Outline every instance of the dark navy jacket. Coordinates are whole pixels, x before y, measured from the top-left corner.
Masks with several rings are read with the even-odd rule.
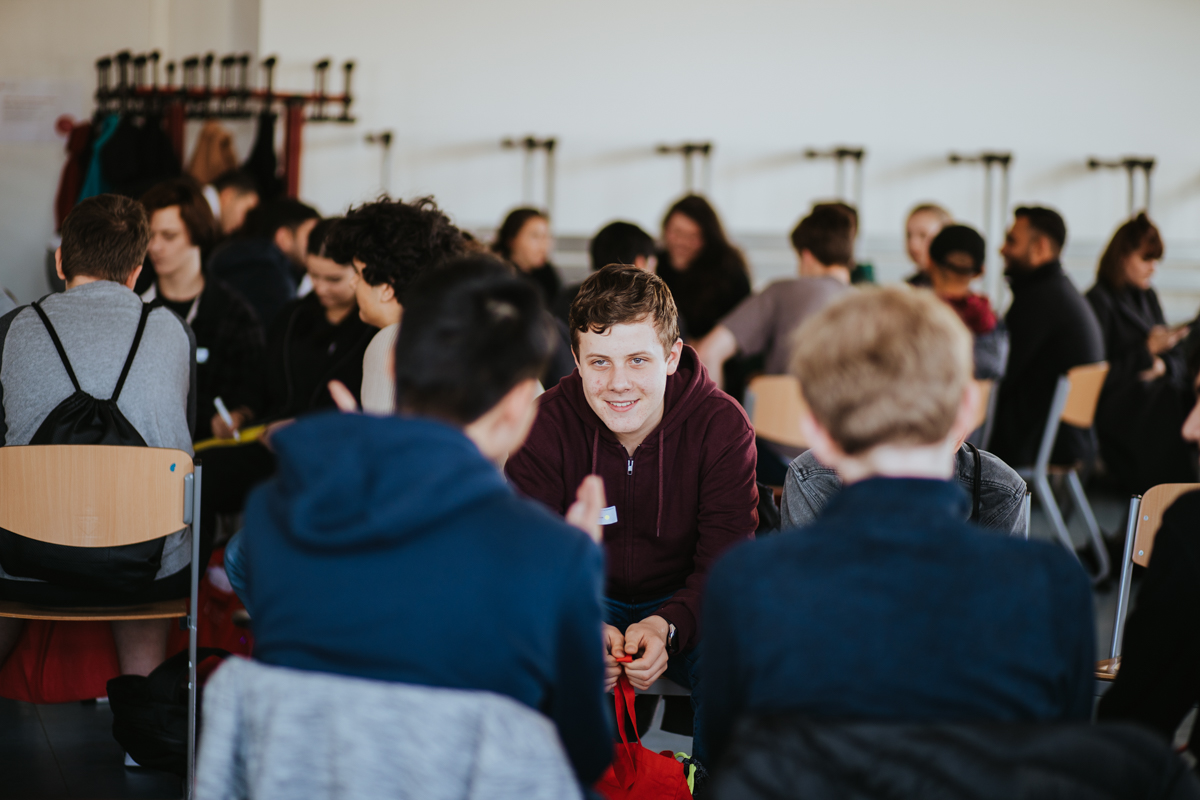
[[[956,484],[934,480],[873,478],[849,486],[834,497],[816,522],[791,534],[740,545],[719,562],[711,574],[704,609],[705,724],[714,761],[724,749],[736,720],[745,714],[795,710],[819,719],[929,722],[1087,719],[1091,712],[1094,635],[1090,582],[1075,560],[1059,546],[1010,538],[965,523],[967,496]]]
[[[578,776],[586,785],[599,778],[612,756],[604,696],[600,606],[604,572],[602,552],[588,537],[534,503],[517,497],[499,472],[461,431],[433,420],[326,413],[296,422],[271,437],[278,457],[278,474],[251,494],[245,514],[244,543],[249,603],[254,608],[255,658],[272,665],[421,685],[490,691],[515,698],[553,718]]]

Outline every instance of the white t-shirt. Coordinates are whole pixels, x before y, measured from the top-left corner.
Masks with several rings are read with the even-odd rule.
[[[361,389],[361,399],[363,410],[368,413],[383,416],[395,414],[395,382],[393,366],[393,352],[400,323],[394,323],[383,328],[375,334],[364,353],[363,366],[363,379]]]

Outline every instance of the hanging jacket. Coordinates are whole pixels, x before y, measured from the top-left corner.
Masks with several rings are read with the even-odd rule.
[[[265,110],[259,115],[256,136],[249,155],[242,168],[254,177],[258,187],[258,193],[263,203],[279,196],[283,193],[283,183],[278,176],[278,166],[274,143],[275,135],[276,114]]]
[[[656,613],[676,626],[679,650],[686,651],[698,642],[701,599],[709,568],[729,546],[752,537],[757,525],[756,453],[753,430],[742,408],[712,382],[693,348],[685,345],[677,371],[667,379],[663,419],[631,455],[588,405],[578,369],[540,397],[539,414],[524,446],[507,461],[506,471],[516,488],[562,515],[574,501],[579,483],[590,473],[603,477],[607,504],[615,509],[616,521],[603,529],[608,571],[607,597],[633,604],[671,595]]]
[[[140,120],[128,115],[121,119],[116,130],[101,155],[103,174],[112,192],[138,198],[157,183],[181,175],[181,166],[170,139],[162,127],[162,117],[153,114]]]
[[[110,188],[103,172],[102,165],[102,155],[104,149],[115,133],[120,123],[120,114],[108,114],[102,116],[94,126],[95,131],[91,148],[90,159],[82,186],[77,197],[77,202],[108,192]]]
[[[215,120],[207,120],[201,130],[191,159],[188,164],[187,172],[202,185],[207,185],[223,174],[237,168],[237,159],[233,147],[233,137],[229,130]]]
[[[74,207],[78,199],[90,161],[93,125],[86,121],[73,126],[66,143],[67,159],[63,167],[55,200],[55,215],[56,231],[60,231],[63,221]]]
[[[279,463],[276,475],[253,492],[246,506],[243,549],[249,606],[254,609],[255,659],[271,665],[434,687],[481,690],[507,696],[552,718],[581,780],[588,784],[600,776],[612,755],[603,690],[600,593],[603,555],[589,537],[516,494],[461,430],[432,419],[328,413],[298,421],[271,436]]]

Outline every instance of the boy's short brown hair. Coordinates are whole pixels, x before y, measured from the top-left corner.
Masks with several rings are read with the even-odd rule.
[[[871,288],[848,294],[805,322],[794,334],[792,372],[800,381],[802,393],[814,417],[846,454],[855,456],[881,444],[922,445],[935,443],[948,435],[972,372],[972,337],[951,307],[927,291],[904,288]]]
[[[568,324],[570,329],[572,350],[579,355],[579,333],[589,331],[602,334],[614,325],[636,323],[648,318],[653,324],[663,345],[665,352],[669,352],[679,338],[678,312],[670,291],[660,277],[631,266],[608,265],[593,273],[582,285],[570,308]]]
[[[63,273],[68,281],[82,275],[98,279],[124,283],[145,258],[150,238],[149,222],[143,207],[136,201],[126,197],[112,194],[103,194],[83,200],[68,214],[63,223],[61,233],[61,260]]]

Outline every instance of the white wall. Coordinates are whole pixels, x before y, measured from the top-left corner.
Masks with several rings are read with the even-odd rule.
[[[259,0],[0,0],[0,82],[36,79],[53,79],[72,90],[71,111],[78,118],[92,113],[91,94],[95,89],[95,60],[125,49],[143,53],[158,48],[166,61],[205,52],[257,52]],[[65,139],[47,142],[0,142],[0,283],[25,303],[48,291],[44,263],[46,247],[54,232],[53,203],[63,163]]]
[[[1194,76],[1200,73],[1200,5],[1185,0],[895,1],[707,0],[508,0],[258,0],[258,52],[282,58],[278,86],[301,90],[312,85],[311,63],[323,57],[356,59],[357,126],[308,125],[301,194],[329,213],[379,191],[380,152],[362,141],[365,131],[395,129],[393,192],[407,197],[432,192],[463,226],[493,226],[521,197],[521,157],[497,146],[502,136],[556,134],[560,142],[556,227],[561,234],[586,234],[613,217],[631,218],[652,230],[683,184],[680,163],[652,154],[654,144],[697,137],[715,140],[712,195],[732,232],[749,245],[758,282],[791,269],[784,236],[813,199],[833,194],[833,165],[800,159],[804,147],[847,143],[867,146],[862,249],[886,280],[907,271],[898,237],[905,212],[916,200],[937,199],[970,224],[982,223],[982,171],[945,163],[948,151],[996,148],[1014,151],[1012,202],[1051,203],[1064,213],[1071,231],[1068,264],[1086,287],[1099,249],[1125,212],[1124,175],[1087,172],[1086,157],[1146,154],[1158,157],[1153,213],[1167,237],[1168,260],[1159,283],[1172,292],[1172,316],[1194,313],[1200,292],[1200,155],[1191,140],[1200,123]],[[28,61],[47,75],[78,75],[90,84],[94,56],[137,41],[196,34],[192,23],[181,24],[180,0],[0,0],[0,80]],[[58,173],[53,146],[15,158],[0,148],[0,278],[11,283],[9,214],[14,205],[49,202]],[[251,26],[229,17],[190,49],[225,46],[207,41]],[[25,191],[9,192],[9,174],[16,172]],[[111,23],[113,8],[129,21]]]

